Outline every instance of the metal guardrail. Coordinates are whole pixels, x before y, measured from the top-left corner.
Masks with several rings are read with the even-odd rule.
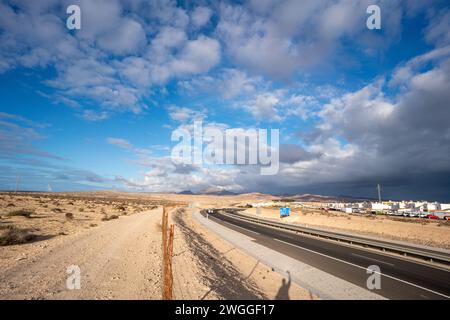
[[[362,246],[366,248],[371,248],[378,249],[384,252],[388,252],[400,254],[404,256],[414,257],[432,262],[438,262],[446,265],[450,265],[450,254],[443,252],[407,245],[398,244],[386,241],[370,239],[363,237],[353,235],[349,235],[328,231],[321,230],[288,224],[257,217],[252,217],[240,214],[233,209],[214,209],[214,214],[221,214],[233,219],[242,220],[267,226],[274,227],[294,232],[298,234],[302,234],[349,244]]]

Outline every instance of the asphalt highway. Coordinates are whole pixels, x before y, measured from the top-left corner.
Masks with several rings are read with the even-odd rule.
[[[393,255],[381,253],[356,247],[297,234],[279,229],[248,222],[227,214],[214,213],[209,215],[209,219],[229,228],[253,238],[255,242],[269,248],[359,286],[367,289],[367,280],[370,275],[366,272],[369,266],[375,265],[380,268],[381,282],[380,289],[373,289],[376,293],[389,299],[450,299],[450,271],[423,263]]]

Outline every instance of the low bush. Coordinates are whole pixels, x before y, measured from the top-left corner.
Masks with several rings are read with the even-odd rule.
[[[7,226],[6,228],[2,228],[0,231],[0,246],[4,246],[27,243],[31,241],[37,236],[33,234],[27,229],[20,229],[14,226]]]
[[[449,227],[450,225],[450,220],[444,220],[446,221],[439,222],[437,226],[445,226]]]
[[[105,213],[101,220],[103,221],[107,221],[116,219],[120,218],[116,215],[113,215],[109,216],[106,214]]]
[[[11,216],[9,217],[16,216],[20,216],[28,218],[32,217],[30,216],[35,212],[24,210],[16,210],[8,213],[7,216]]]
[[[71,220],[74,218],[74,214],[72,213],[66,213],[65,215],[66,219]]]

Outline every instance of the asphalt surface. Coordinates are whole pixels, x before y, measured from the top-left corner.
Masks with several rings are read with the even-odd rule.
[[[380,268],[381,280],[381,288],[373,290],[378,294],[389,299],[450,299],[450,272],[446,270],[399,257],[367,250],[301,235],[286,231],[241,220],[231,216],[216,213],[209,214],[209,218],[222,225],[253,238],[255,242],[276,251],[359,286],[367,289],[367,280],[370,275],[366,272],[369,266],[375,265]]]

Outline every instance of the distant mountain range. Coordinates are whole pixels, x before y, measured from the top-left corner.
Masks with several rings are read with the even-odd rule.
[[[185,195],[193,195],[196,194],[191,191],[189,190],[184,190],[184,191],[179,192],[176,194]]]
[[[238,193],[236,193],[222,189],[206,189],[195,193],[190,190],[185,190],[178,193],[178,194],[187,195],[238,195]]]

